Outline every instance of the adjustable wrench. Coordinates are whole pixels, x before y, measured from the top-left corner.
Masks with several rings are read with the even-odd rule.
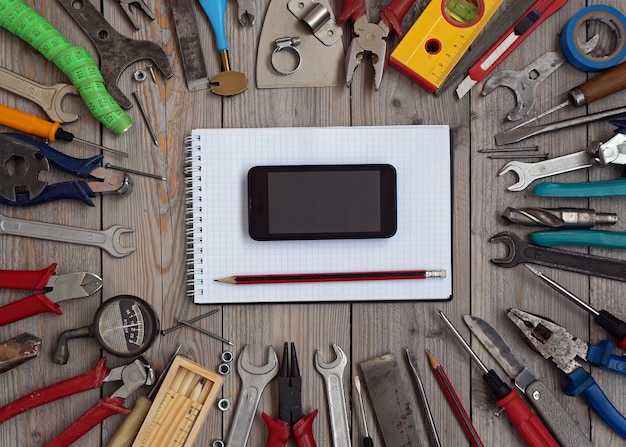
[[[495,258],[490,261],[501,267],[510,268],[522,263],[536,264],[589,275],[622,281],[626,281],[626,261],[559,249],[539,246],[527,243],[511,232],[506,231],[497,234],[491,238],[489,242],[502,242],[508,247],[508,254],[503,258]]]
[[[317,371],[325,378],[328,403],[330,411],[330,416],[333,440],[333,446],[338,447],[351,446],[350,430],[348,422],[343,383],[343,376],[344,370],[347,364],[347,357],[340,347],[334,344],[332,346],[336,354],[336,361],[326,364],[321,361],[321,355],[319,350],[315,355],[315,364]]]
[[[150,41],[131,39],[120,34],[111,26],[97,9],[88,1],[77,2],[73,0],[58,0],[92,41],[98,52],[102,63],[100,68],[107,90],[123,109],[130,109],[132,104],[128,97],[122,92],[117,83],[123,71],[132,64],[149,58],[167,79],[173,76],[172,67],[164,50],[155,43]]]
[[[271,345],[268,349],[268,363],[263,366],[255,366],[249,362],[248,351],[248,345],[246,345],[239,356],[237,366],[238,372],[242,380],[242,385],[235,415],[231,426],[229,436],[225,446],[232,447],[245,447],[249,436],[250,431],[262,393],[267,384],[278,374],[279,368],[278,359],[275,351]]]
[[[63,111],[62,106],[62,101],[67,94],[78,95],[77,89],[72,85],[63,83],[59,83],[52,86],[43,85],[5,68],[0,67],[0,88],[30,100],[38,104],[52,121],[62,123],[67,123],[75,121],[79,118],[79,115]]]
[[[94,246],[98,247],[106,251],[115,257],[123,257],[135,251],[135,247],[123,247],[120,242],[121,234],[128,233],[135,231],[133,229],[119,225],[115,225],[105,230],[101,231],[48,223],[26,220],[10,218],[0,214],[0,234],[4,234],[20,236],[85,245]]]

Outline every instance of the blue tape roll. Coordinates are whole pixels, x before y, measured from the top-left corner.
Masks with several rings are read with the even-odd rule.
[[[571,18],[562,30],[560,37],[561,50],[570,64],[583,71],[590,72],[602,71],[616,65],[626,58],[626,16],[620,11],[610,6],[604,5],[593,5],[582,9]],[[613,53],[606,56],[599,57],[595,57],[585,53],[580,47],[578,41],[578,29],[588,21],[597,20],[601,21],[611,28],[616,34],[617,38],[617,45]]]

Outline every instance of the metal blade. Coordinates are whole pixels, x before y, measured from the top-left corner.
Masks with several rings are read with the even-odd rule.
[[[86,272],[75,273],[57,276],[52,276],[48,282],[47,287],[53,289],[44,295],[51,301],[55,303],[64,300],[86,297],[95,293],[101,289],[103,284],[101,278],[94,274]]]
[[[517,359],[513,354],[510,347],[496,330],[495,328],[485,321],[477,317],[469,315],[463,317],[466,324],[481,343],[497,361],[509,377],[516,380],[516,385],[523,390],[532,381],[536,380],[529,371],[524,375],[524,384],[518,384],[517,379],[526,368]]]

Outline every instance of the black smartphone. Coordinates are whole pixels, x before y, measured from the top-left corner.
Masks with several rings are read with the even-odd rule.
[[[369,238],[389,238],[395,234],[397,227],[397,189],[395,168],[388,164],[257,166],[248,171],[248,213],[249,233],[252,238],[260,241],[279,240],[344,239]]]

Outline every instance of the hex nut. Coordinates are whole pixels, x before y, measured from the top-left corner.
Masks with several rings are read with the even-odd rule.
[[[223,398],[219,400],[217,404],[218,408],[222,411],[227,411],[230,409],[231,405],[231,403],[229,399]]]
[[[226,375],[230,373],[230,365],[227,363],[221,363],[218,368],[218,372],[223,375]]]
[[[232,352],[230,351],[223,351],[221,355],[221,358],[222,362],[227,363],[233,362],[232,361],[234,357]]]
[[[215,440],[212,445],[212,447],[225,447],[225,445],[223,441],[221,440]]]
[[[139,69],[134,72],[133,77],[135,81],[142,82],[146,80],[147,78],[147,73],[143,70]]]

